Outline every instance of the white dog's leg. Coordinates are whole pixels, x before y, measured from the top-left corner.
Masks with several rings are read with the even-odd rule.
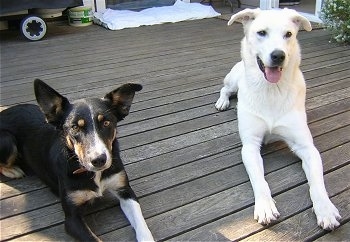
[[[323,167],[320,154],[314,145],[311,133],[307,125],[306,116],[303,111],[302,117],[297,113],[293,113],[289,116],[285,116],[284,129],[278,132],[284,139],[292,150],[302,161],[302,166],[308,181],[310,188],[310,196],[313,203],[313,207],[317,218],[318,225],[327,230],[332,230],[340,225],[338,221],[341,218],[337,209],[330,200],[326,191],[323,176]]]
[[[260,153],[260,147],[267,129],[266,124],[261,119],[250,113],[245,111],[240,105],[238,108],[239,131],[242,142],[242,159],[251,182],[254,194],[255,200],[254,218],[261,224],[268,224],[279,217],[279,213],[272,198],[270,189],[264,177],[264,173],[263,160]]]
[[[323,176],[323,170],[322,161],[320,155],[318,151],[313,144],[311,136],[308,127],[306,133],[309,134],[309,137],[299,137],[300,143],[295,144],[291,146],[291,149],[301,158],[302,162],[302,166],[305,172],[310,188],[310,196],[313,203],[313,207],[317,218],[318,225],[327,230],[332,230],[340,225],[337,220],[342,219],[337,209],[330,200],[326,191]],[[310,140],[306,145],[305,140]]]
[[[232,94],[237,92],[238,88],[238,81],[241,75],[240,73],[241,73],[244,68],[242,61],[238,63],[237,63],[226,76],[224,79],[224,85],[221,90],[220,92],[220,96],[215,105],[216,109],[220,110],[218,111],[223,111],[229,108],[230,103],[229,99]]]
[[[277,219],[280,215],[271,196],[271,192],[267,183],[264,177],[263,159],[260,154],[260,147],[252,144],[243,144],[242,151],[242,157],[243,161],[251,182],[254,193],[255,201],[254,218],[261,224],[268,224],[272,221]]]
[[[154,241],[154,239],[148,227],[142,214],[142,212],[140,206],[138,202],[132,199],[120,199],[120,205],[124,213],[128,219],[132,227],[134,228],[136,233],[137,241]]]

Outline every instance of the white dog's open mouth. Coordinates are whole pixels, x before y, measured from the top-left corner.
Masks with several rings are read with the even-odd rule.
[[[279,66],[273,67],[265,67],[265,66],[262,61],[258,56],[257,58],[257,62],[260,69],[264,74],[265,79],[270,82],[272,83],[276,83],[280,80],[282,73],[283,68]]]

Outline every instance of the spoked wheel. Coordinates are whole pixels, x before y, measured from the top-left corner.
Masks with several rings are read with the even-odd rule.
[[[21,32],[26,38],[30,40],[35,41],[42,39],[45,35],[46,34],[47,26],[45,22],[42,18],[35,16],[28,16],[22,20],[21,23],[20,28]]]

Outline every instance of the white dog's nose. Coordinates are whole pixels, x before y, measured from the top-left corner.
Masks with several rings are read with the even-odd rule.
[[[278,66],[282,64],[284,62],[285,58],[285,52],[281,50],[274,50],[270,55],[273,67],[274,66]]]

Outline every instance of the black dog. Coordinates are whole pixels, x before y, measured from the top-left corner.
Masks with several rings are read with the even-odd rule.
[[[0,172],[9,177],[20,177],[25,174],[17,165],[26,164],[45,182],[55,191],[59,194],[65,215],[65,227],[68,234],[81,241],[99,241],[98,237],[91,231],[84,221],[79,208],[88,201],[94,198],[102,196],[104,191],[108,190],[119,198],[121,207],[135,231],[138,241],[152,241],[153,237],[145,222],[139,204],[133,191],[129,185],[128,179],[119,154],[118,142],[116,138],[117,130],[117,122],[121,120],[128,115],[135,92],[141,90],[143,86],[136,84],[126,84],[105,95],[102,99],[94,98],[78,100],[71,102],[39,79],[34,81],[35,96],[40,107],[30,104],[18,105],[5,110],[0,113]]]

